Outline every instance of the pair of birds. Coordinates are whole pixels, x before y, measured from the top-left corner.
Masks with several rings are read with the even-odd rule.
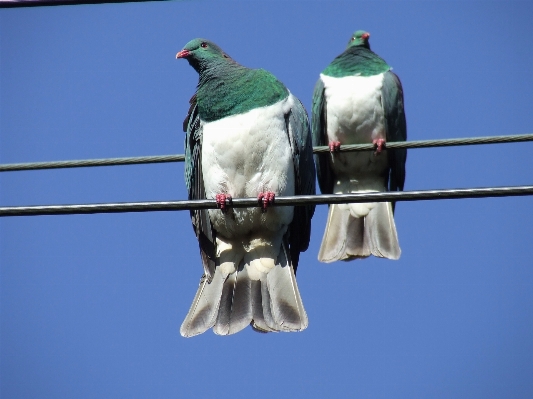
[[[180,330],[185,338],[200,334],[211,328],[219,335],[234,334],[249,325],[258,332],[299,331],[307,327],[308,321],[295,278],[300,253],[308,249],[314,205],[271,207],[276,195],[315,195],[315,164],[322,193],[347,193],[404,190],[406,150],[384,150],[385,141],[401,141],[407,139],[401,82],[384,60],[370,50],[368,32],[356,31],[345,49],[321,74],[314,91],[311,130],[306,111],[301,102],[270,73],[262,69],[250,69],[238,64],[214,43],[203,39],[192,39],[175,57],[186,59],[199,74],[199,82],[184,123],[186,156],[185,175],[189,199],[215,198],[219,209],[191,211],[192,224],[199,243],[204,272],[196,295]],[[400,252],[391,203],[330,204],[327,224],[318,258],[323,262],[375,256],[398,259]],[[337,152],[342,144],[366,143],[375,143],[375,152]],[[258,197],[258,208],[232,208],[231,198]],[[312,145],[329,145],[331,152],[313,157]]]

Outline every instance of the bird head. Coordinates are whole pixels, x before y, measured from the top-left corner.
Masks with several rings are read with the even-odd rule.
[[[370,49],[369,40],[370,34],[367,32],[362,30],[358,30],[352,35],[348,43],[347,48],[358,46],[361,46]]]
[[[199,73],[209,67],[209,65],[218,61],[227,60],[231,60],[231,58],[218,46],[209,40],[198,38],[192,40],[186,44],[184,48],[176,54],[176,59],[185,58],[194,69]]]

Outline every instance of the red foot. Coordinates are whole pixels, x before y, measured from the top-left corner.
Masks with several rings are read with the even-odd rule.
[[[338,141],[330,141],[328,145],[331,153],[335,152],[339,152],[341,147],[341,143]]]
[[[217,206],[223,213],[227,213],[228,210],[228,206],[230,206],[232,201],[232,197],[230,195],[224,194],[217,194],[215,199],[216,199]]]
[[[258,194],[258,200],[262,209],[262,212],[266,212],[268,207],[269,206],[273,204],[275,200],[275,193],[270,191],[265,191],[267,192],[262,192]]]
[[[385,147],[386,145],[386,140],[384,139],[375,139],[371,142],[373,143],[376,150],[374,154],[376,155],[380,154]]]

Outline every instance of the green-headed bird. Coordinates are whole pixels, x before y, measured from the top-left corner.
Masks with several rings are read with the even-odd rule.
[[[279,81],[270,73],[262,69],[250,69],[238,64],[214,43],[204,39],[193,39],[175,57],[186,59],[199,75],[199,82],[184,124],[186,155],[185,175],[189,199],[216,199],[219,209],[191,210],[193,227],[199,242],[204,271],[196,296],[180,330],[184,337],[200,334],[212,327],[216,334],[225,335],[236,333],[250,324],[256,331],[299,331],[307,328],[308,320],[296,282],[295,275],[300,253],[308,248],[314,206],[298,206],[270,207],[276,196],[315,194],[315,176],[308,116],[300,101]],[[254,208],[235,208],[231,206],[231,198],[258,198],[258,206]]]
[[[312,130],[313,144],[330,146],[330,153],[316,154],[315,158],[320,188],[323,194],[339,194],[369,192],[400,191],[404,188],[406,149],[386,149],[386,142],[405,141],[407,136],[402,85],[387,63],[370,49],[368,32],[359,30],[353,34],[345,51],[333,60],[320,75],[314,91],[312,110]],[[397,260],[401,253],[393,216],[394,204],[386,202],[375,203],[330,204],[327,223],[318,257],[321,262],[329,262],[367,257],[371,255]],[[357,144],[374,143],[376,152],[338,152],[342,144]]]

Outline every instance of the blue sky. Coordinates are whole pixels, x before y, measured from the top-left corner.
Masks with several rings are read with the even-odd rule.
[[[532,197],[408,202],[396,205],[396,221],[403,256],[397,261],[374,259],[325,265],[316,260],[328,208],[320,205],[314,217],[310,249],[301,258],[297,278],[310,323],[302,333],[256,334],[249,328],[231,337],[218,337],[211,332],[187,340],[179,335],[179,327],[191,303],[202,271],[197,244],[186,212],[1,218],[0,223],[0,395],[6,398],[122,398],[186,397],[203,398],[280,397],[449,398],[520,398],[533,396],[533,264],[531,253],[533,230]],[[372,49],[393,66],[404,86],[409,140],[531,133],[533,94],[532,2],[235,2],[188,1],[0,10],[0,163],[184,153],[181,125],[198,78],[192,67],[174,56],[192,37],[212,39],[243,65],[270,70],[310,109],[313,87],[321,70],[343,50],[353,30],[369,30]],[[182,164],[168,164],[0,173],[0,206],[186,199]],[[532,184],[533,144],[519,144],[409,150],[406,190]]]

